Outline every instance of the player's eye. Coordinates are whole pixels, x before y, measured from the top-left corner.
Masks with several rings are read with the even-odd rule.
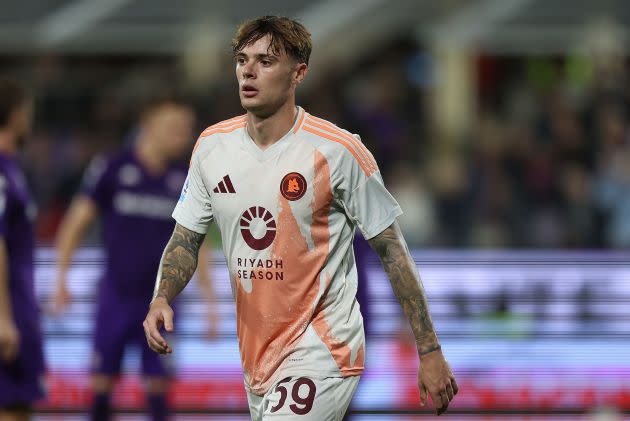
[[[240,56],[236,58],[236,60],[237,64],[241,64],[241,65],[245,63],[245,61],[246,61],[244,57]]]
[[[269,66],[271,65],[271,61],[269,60],[263,60],[260,62],[264,65],[262,66]]]

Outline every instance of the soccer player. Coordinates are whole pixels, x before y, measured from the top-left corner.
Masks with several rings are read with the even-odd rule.
[[[18,164],[16,155],[31,126],[32,102],[26,91],[15,82],[0,77],[0,420],[29,420],[30,406],[35,400],[43,396],[40,379],[44,371],[44,364],[39,319],[39,311],[34,291],[34,281],[33,258],[34,246],[33,223],[36,212],[24,175]]]
[[[168,374],[162,359],[148,348],[143,335],[142,324],[146,311],[145,303],[152,297],[156,271],[164,247],[173,229],[174,223],[170,214],[177,201],[186,176],[186,165],[178,163],[189,149],[195,114],[188,105],[174,97],[161,97],[149,103],[141,117],[139,135],[134,145],[107,159],[97,158],[92,162],[86,173],[82,190],[74,200],[62,222],[57,236],[58,270],[55,306],[58,312],[71,300],[66,284],[67,273],[73,254],[89,224],[99,216],[102,223],[102,235],[106,257],[105,270],[99,285],[92,359],[92,385],[94,393],[92,408],[92,420],[110,419],[110,399],[114,378],[119,373],[125,347],[130,344],[141,346],[142,371],[146,381],[149,408],[154,420],[165,420],[167,414],[165,396]],[[200,279],[206,291],[210,291],[206,268],[200,264]]]
[[[415,266],[395,219],[402,211],[384,186],[375,160],[357,137],[295,105],[295,89],[307,76],[311,44],[310,35],[302,24],[284,17],[265,16],[240,25],[232,44],[241,104],[248,113],[211,126],[202,133],[193,152],[185,187],[173,214],[177,224],[162,257],[153,300],[144,323],[148,343],[157,353],[170,353],[174,350],[159,332],[163,324],[168,332],[173,331],[173,311],[170,304],[186,285],[195,270],[198,250],[211,220],[220,228],[236,306],[238,338],[251,416],[255,420],[291,419],[310,420],[339,420],[345,412],[364,367],[364,337],[361,314],[355,300],[357,277],[352,248],[354,228],[358,227],[380,257],[395,293],[410,323],[422,362],[418,376],[421,404],[426,404],[428,391],[439,414],[446,410],[458,388],[453,375],[444,357],[429,314],[427,300]]]

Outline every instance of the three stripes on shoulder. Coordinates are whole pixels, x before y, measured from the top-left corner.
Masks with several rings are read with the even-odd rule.
[[[343,145],[354,157],[361,167],[363,171],[368,177],[379,169],[371,152],[364,146],[362,142],[350,133],[327,121],[306,113],[306,117],[301,128],[308,132]],[[247,113],[218,123],[209,127],[203,131],[195,146],[195,150],[201,139],[216,133],[229,133],[235,130],[246,126]],[[212,191],[226,193],[235,193],[233,186],[229,189],[228,184],[232,186],[228,176],[225,176],[223,181]],[[295,131],[300,128],[302,121],[300,121]]]

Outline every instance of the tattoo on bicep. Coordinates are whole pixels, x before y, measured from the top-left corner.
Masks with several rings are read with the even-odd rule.
[[[160,264],[154,295],[154,299],[157,297],[164,297],[169,303],[183,290],[192,277],[197,266],[199,248],[204,241],[205,235],[194,232],[178,224],[176,224],[173,234],[165,248]]]
[[[394,292],[403,310],[409,321],[417,343],[418,350],[421,354],[436,347],[438,343],[429,311],[426,295],[415,265],[397,224],[394,223],[380,234],[368,241],[371,246],[380,257],[383,267],[388,276]]]

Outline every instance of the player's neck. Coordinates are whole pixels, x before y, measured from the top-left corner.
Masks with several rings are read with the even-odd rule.
[[[167,160],[163,158],[160,154],[150,143],[147,139],[141,138],[136,145],[135,150],[136,157],[144,169],[153,174],[158,174],[164,171],[167,165]]]
[[[15,137],[11,131],[4,129],[6,130],[0,130],[0,153],[11,155],[15,154],[17,151],[17,147]]]
[[[277,112],[267,117],[262,118],[258,117],[248,111],[247,128],[248,133],[260,149],[265,149],[271,146],[283,137],[293,126],[298,115],[298,109],[294,103],[288,102],[285,106],[281,107]]]

